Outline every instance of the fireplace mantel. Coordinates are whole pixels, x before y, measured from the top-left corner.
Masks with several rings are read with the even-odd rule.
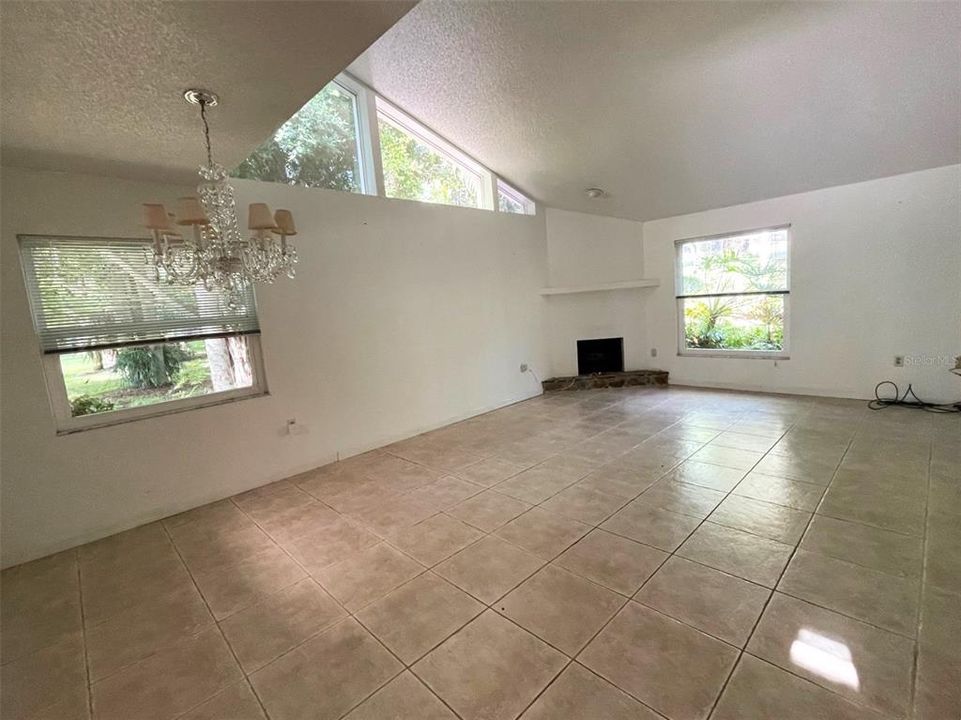
[[[539,294],[543,296],[575,294],[580,293],[613,291],[640,288],[658,287],[661,282],[657,279],[648,278],[642,279],[606,283],[561,287],[545,287],[540,289]]]

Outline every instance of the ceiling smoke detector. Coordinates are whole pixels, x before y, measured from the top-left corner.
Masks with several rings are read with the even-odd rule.
[[[586,196],[590,199],[596,199],[605,197],[607,195],[603,189],[595,187],[585,189]]]

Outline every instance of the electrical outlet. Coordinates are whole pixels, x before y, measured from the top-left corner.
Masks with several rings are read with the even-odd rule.
[[[903,367],[904,365],[904,356],[899,355],[894,357],[894,366],[897,367]]]
[[[520,366],[520,372],[522,373],[526,373],[529,369],[529,367],[527,363],[521,363]]]
[[[285,430],[285,435],[303,435],[307,433],[307,427],[301,424],[299,424],[296,418],[291,418],[286,421]]]
[[[658,348],[651,348],[650,353],[651,357],[657,357],[658,352],[657,349]]]

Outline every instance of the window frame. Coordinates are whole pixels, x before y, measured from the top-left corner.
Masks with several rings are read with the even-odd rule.
[[[715,234],[674,240],[675,250],[674,261],[675,303],[677,342],[677,356],[682,357],[706,357],[736,359],[764,359],[775,360],[790,359],[790,307],[792,232],[790,222],[782,224]],[[744,297],[755,295],[780,295],[783,299],[783,341],[781,350],[743,350],[712,348],[686,348],[685,333],[684,300],[695,296],[681,294],[683,283],[681,252],[684,245],[696,242],[715,240],[781,230],[785,230],[786,242],[785,267],[786,277],[784,290],[766,292],[762,291],[743,293],[728,293],[706,294],[701,297],[717,297],[721,296]]]
[[[379,146],[379,130],[380,114],[389,122],[465,170],[478,177],[478,202],[477,206],[448,205],[452,207],[462,207],[494,211],[496,207],[496,177],[487,168],[428,128],[417,120],[380,96],[375,94],[377,128],[376,133]]]
[[[47,397],[58,435],[64,435],[84,430],[99,428],[251,398],[269,395],[262,350],[260,330],[242,330],[212,335],[208,337],[246,337],[251,370],[251,386],[243,387],[145,405],[73,417],[60,360],[61,356],[85,352],[83,346],[60,350],[45,350],[37,330],[32,301],[28,296],[27,301],[37,349],[40,357]],[[36,282],[29,275],[35,272],[33,264],[23,250],[23,243],[34,238],[54,238],[67,241],[135,241],[143,243],[145,250],[153,246],[150,238],[125,238],[101,236],[77,236],[18,234],[17,239],[18,258],[25,292],[29,295],[30,282]],[[116,348],[181,342],[179,338],[158,338],[134,342],[98,345],[98,349]],[[256,292],[252,289],[254,309],[256,314]]]
[[[536,203],[519,190],[498,177],[496,183],[497,202],[495,204],[495,210],[500,213],[527,216],[532,216],[536,215]],[[524,212],[516,213],[500,210],[500,196],[503,194],[519,204],[524,208]]]
[[[330,82],[337,84],[340,88],[354,97],[354,115],[356,134],[356,146],[361,172],[361,189],[359,194],[374,195],[382,195],[383,179],[380,155],[379,137],[371,123],[374,100],[372,92],[364,85],[345,73],[340,73]]]
[[[250,358],[252,382],[250,386],[140,406],[73,417],[62,371],[60,356],[67,353],[41,353],[46,387],[52,413],[56,422],[58,435],[64,435],[86,430],[100,428],[207,407],[229,403],[251,398],[269,396],[269,392],[266,380],[259,332],[243,334],[246,339]]]

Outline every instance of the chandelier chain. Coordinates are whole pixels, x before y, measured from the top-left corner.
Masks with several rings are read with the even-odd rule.
[[[201,116],[204,128],[204,134],[208,166],[213,164],[209,124],[206,115],[206,107],[207,103],[204,99],[200,99],[199,103]]]

